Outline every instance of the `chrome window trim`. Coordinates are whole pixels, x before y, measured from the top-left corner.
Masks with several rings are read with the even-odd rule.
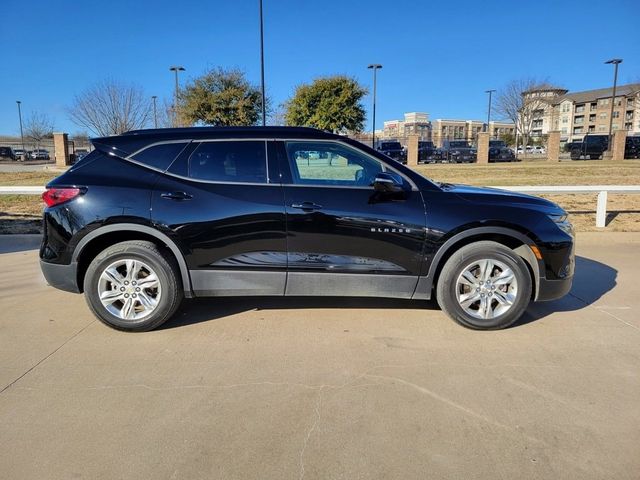
[[[199,139],[189,138],[170,140],[165,140],[151,143],[122,159],[146,168],[169,176],[199,183],[244,185],[257,186],[274,186],[327,188],[356,189],[371,190],[372,186],[328,185],[296,184],[295,183],[285,184],[278,182],[270,183],[269,170],[269,161],[268,142],[272,141],[277,142],[304,142],[327,143],[337,143],[349,149],[355,150],[359,153],[379,162],[386,168],[399,175],[411,185],[413,191],[418,191],[416,184],[402,173],[386,162],[368,153],[351,146],[337,139],[290,138],[255,137],[247,138],[237,138],[237,139],[225,137],[226,138],[206,139]],[[192,142],[202,143],[219,142],[224,141],[265,141],[265,150],[267,183],[222,181],[206,180],[198,179],[172,173],[167,170],[162,170],[135,160],[131,157],[151,147],[164,144],[181,143],[186,143],[185,148]],[[287,155],[287,161],[290,161]],[[180,154],[175,157],[177,159]]]

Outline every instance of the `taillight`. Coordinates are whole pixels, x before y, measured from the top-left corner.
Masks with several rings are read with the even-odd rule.
[[[79,188],[57,188],[49,188],[42,194],[42,198],[48,207],[54,206],[70,200],[80,195],[81,191]]]

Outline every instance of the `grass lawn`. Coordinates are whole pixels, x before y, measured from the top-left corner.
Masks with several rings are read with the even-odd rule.
[[[620,164],[598,161],[581,161],[552,163],[538,162],[480,165],[469,164],[457,165],[442,164],[432,165],[420,165],[415,169],[422,174],[436,181],[484,186],[541,185],[640,185],[640,160],[629,160]],[[40,217],[42,209],[42,202],[39,196],[0,195],[0,233],[6,230],[6,223],[31,222],[31,230],[36,225],[33,221]],[[610,194],[608,203],[609,221],[607,231],[640,231],[640,195],[624,195]],[[558,203],[569,212],[578,231],[595,230],[595,195],[550,195],[546,197]],[[35,172],[16,172],[8,173],[0,172],[0,186],[7,185],[38,186],[45,184],[60,173],[45,171]],[[355,171],[352,166],[330,166],[331,173],[327,172],[327,178],[349,178]],[[317,166],[310,170],[322,170],[328,167]],[[318,174],[309,170],[308,174]]]

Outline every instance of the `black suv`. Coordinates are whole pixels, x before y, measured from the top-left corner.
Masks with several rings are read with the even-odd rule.
[[[514,152],[508,147],[504,141],[500,140],[489,140],[489,153],[488,158],[489,162],[506,162],[517,161]]]
[[[407,155],[406,151],[403,147],[400,142],[396,141],[381,141],[376,149],[388,157],[393,159],[401,163],[406,164],[407,160]]]
[[[418,141],[418,163],[436,163],[442,160],[442,152],[436,147],[432,141]]]
[[[472,163],[477,161],[477,152],[466,140],[443,140],[442,152],[443,158],[452,163]]]
[[[608,142],[609,140],[608,135],[592,135],[586,134],[582,142],[572,142],[570,157],[572,160],[589,159],[601,159],[604,153],[608,148]]]
[[[357,141],[312,129],[279,127],[193,128],[138,131],[93,140],[95,150],[48,185],[44,195],[44,234],[40,252],[41,268],[49,284],[66,291],[84,292],[89,307],[101,321],[120,330],[139,331],[154,329],[172,316],[184,297],[223,296],[343,296],[436,299],[445,312],[466,327],[492,330],[510,325],[522,315],[530,301],[560,298],[570,289],[574,269],[573,234],[565,210],[541,198],[493,189],[436,183]]]

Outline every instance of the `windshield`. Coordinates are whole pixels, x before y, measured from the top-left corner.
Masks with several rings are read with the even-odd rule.
[[[459,148],[470,148],[467,142],[465,141],[451,141],[449,144],[450,147]]]
[[[505,142],[496,140],[497,141],[490,141],[489,144],[492,147],[502,147],[506,146]]]
[[[384,142],[380,144],[380,149],[385,150],[397,150],[402,149],[401,143],[397,142]]]

